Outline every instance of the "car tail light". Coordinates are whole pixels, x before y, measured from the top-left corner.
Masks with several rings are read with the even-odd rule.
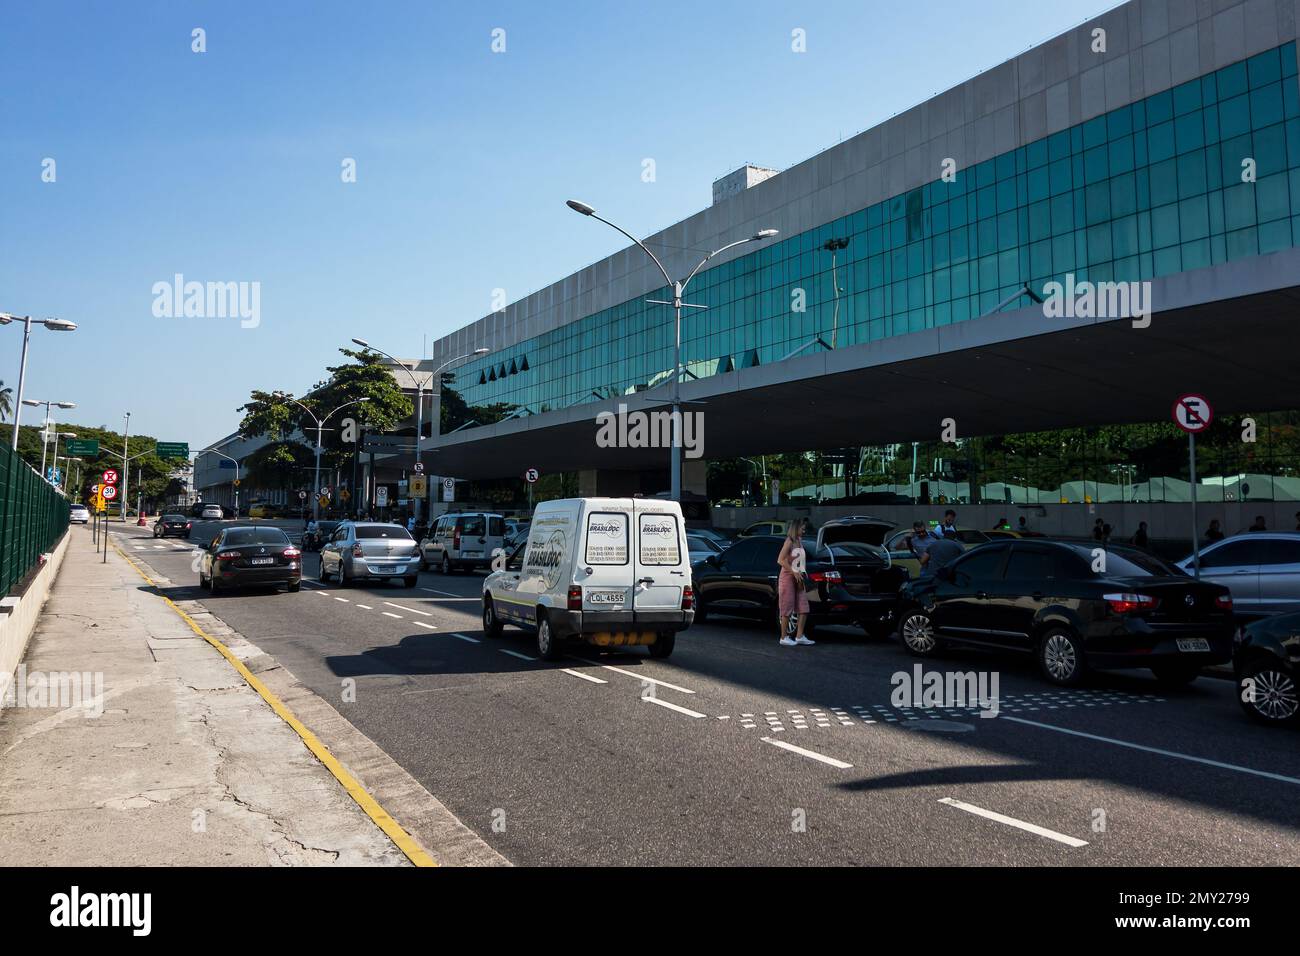
[[[218,560],[222,561],[233,560],[242,557],[242,553],[237,551],[228,551],[226,552],[222,552],[217,555]]]
[[[1113,613],[1122,614],[1138,610],[1147,610],[1154,609],[1158,603],[1157,599],[1148,595],[1124,592],[1126,593],[1112,593],[1103,595],[1103,599],[1107,601]]]
[[[567,606],[568,610],[582,610],[582,589],[580,585],[575,585],[568,588]]]
[[[689,610],[693,609],[693,587],[687,584],[683,589],[681,608],[683,610]]]
[[[1230,594],[1223,594],[1215,597],[1215,605],[1218,609],[1226,611],[1232,611],[1233,607],[1233,600]]]
[[[187,530],[191,530],[192,526],[192,522],[186,522],[185,526]]]
[[[359,542],[354,545],[352,551],[352,556],[359,558],[364,556],[364,553],[362,547]]]
[[[837,570],[830,570],[822,572],[812,572],[809,576],[813,582],[823,582],[836,584],[841,583],[842,579],[841,573]]]
[[[301,553],[299,549],[291,547],[285,549],[283,552],[283,556],[287,558],[294,558],[299,557]]]

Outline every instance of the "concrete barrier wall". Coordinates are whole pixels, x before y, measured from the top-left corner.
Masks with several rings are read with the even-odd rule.
[[[47,554],[45,562],[21,596],[2,599],[9,613],[0,613],[0,674],[13,675],[22,659],[28,642],[35,628],[41,610],[49,596],[70,543],[70,533],[66,531],[52,552]]]

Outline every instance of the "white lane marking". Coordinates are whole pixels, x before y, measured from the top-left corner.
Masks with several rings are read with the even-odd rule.
[[[350,603],[348,599],[336,596],[334,599],[338,601],[346,603]]]
[[[422,611],[415,608],[394,604],[393,602],[382,602],[387,606],[414,613],[425,616],[433,616],[430,612]]]
[[[399,619],[399,620],[404,619],[399,615],[397,615],[390,612],[380,612],[383,614],[392,618]]]
[[[564,668],[560,669],[565,673],[585,680],[591,682],[599,684],[607,684],[608,682],[602,679],[594,677],[573,669]]]
[[[499,649],[501,653],[503,653],[527,661],[537,661],[539,658],[531,656],[511,650],[505,649]]]
[[[955,807],[969,813],[1060,842],[1075,848],[1086,846],[1088,842],[1043,827],[957,800],[945,797],[937,802]]]
[[[462,597],[462,596],[451,592],[447,592],[425,587],[419,589],[430,593],[446,595],[452,597]]]
[[[324,591],[318,591],[314,593],[316,593],[321,594],[319,595],[328,597],[331,596]]]
[[[1210,766],[1300,786],[1300,778],[1291,777],[1177,752],[1069,729],[1026,719],[1003,715],[1001,719],[1066,734],[1137,750]]]
[[[764,742],[839,769],[850,769],[854,765],[837,759],[769,737],[759,738]]]
[[[471,602],[478,603],[482,600],[477,597],[443,597],[430,599],[440,603],[445,602]]]
[[[323,588],[327,586],[318,582],[303,580],[302,582],[303,584],[313,588]]]
[[[453,633],[449,635],[458,639],[472,643],[481,643],[480,640],[469,637],[459,633]]]
[[[165,550],[165,546],[163,545],[153,545],[153,549],[158,550]]]
[[[606,669],[642,681],[662,686],[688,694],[695,694],[695,691],[654,678],[635,673],[610,665],[602,665],[598,662],[575,655],[569,655],[574,659]]]
[[[357,603],[356,607],[360,609],[364,609],[369,610],[373,609],[373,607]]]
[[[658,705],[683,714],[693,718],[705,718],[705,714],[695,711],[656,697],[641,697],[642,700]]]

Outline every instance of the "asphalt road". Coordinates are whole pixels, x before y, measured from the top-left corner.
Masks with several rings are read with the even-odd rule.
[[[199,601],[325,698],[499,852],[516,864],[917,865],[1295,865],[1300,862],[1300,749],[1296,732],[1257,727],[1239,711],[1231,682],[1203,677],[1186,689],[1166,693],[1144,674],[1099,675],[1083,690],[1056,690],[1018,658],[958,652],[925,664],[925,671],[971,671],[998,678],[999,713],[990,719],[977,709],[894,707],[892,678],[917,666],[897,641],[873,641],[850,629],[818,630],[816,647],[781,648],[772,629],[716,618],[681,635],[670,660],[650,660],[641,648],[615,653],[579,648],[564,662],[539,661],[531,636],[509,628],[499,641],[483,637],[478,620],[482,574],[421,574],[419,588],[318,586],[316,555],[306,555],[306,584],[299,594],[255,592],[213,597],[198,589],[192,545],[127,525],[122,531],[122,548],[176,583],[170,597]],[[348,678],[355,680],[356,702],[342,700]],[[195,539],[217,525],[196,523]]]

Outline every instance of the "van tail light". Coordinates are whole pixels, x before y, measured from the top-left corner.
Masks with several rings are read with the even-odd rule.
[[[361,545],[358,541],[352,548],[352,556],[359,558],[364,557],[364,553]]]
[[[1157,606],[1158,600],[1151,596],[1142,594],[1125,592],[1126,593],[1112,593],[1103,595],[1103,599],[1107,602],[1112,612],[1118,614],[1124,614],[1139,610],[1151,610]]]
[[[681,607],[682,610],[692,610],[694,605],[693,587],[687,584],[683,589]]]
[[[458,550],[461,546],[461,528],[455,528],[453,535],[453,548]]]
[[[1233,600],[1230,594],[1222,594],[1215,597],[1215,607],[1222,611],[1233,611]]]
[[[567,609],[573,611],[581,611],[583,604],[582,587],[579,585],[573,585],[568,589],[567,604]]]
[[[822,572],[813,572],[808,575],[813,582],[821,583],[822,582],[834,584],[839,584],[842,580],[841,573],[837,570],[829,570]]]
[[[290,547],[283,550],[283,556],[287,558],[294,558],[299,557],[301,553],[299,549]]]
[[[234,560],[242,557],[242,553],[237,551],[225,551],[227,552],[222,552],[217,555],[217,559],[220,561],[225,561]]]
[[[187,530],[191,530],[192,528],[192,523],[187,521],[185,526]]]

